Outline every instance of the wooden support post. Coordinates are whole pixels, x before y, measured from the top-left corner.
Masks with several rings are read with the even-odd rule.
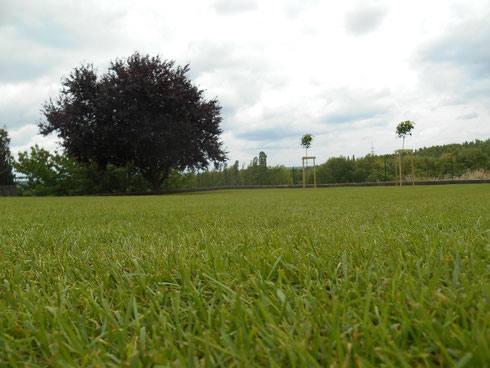
[[[304,156],[303,158],[302,164],[303,166],[303,188],[306,188],[305,175],[305,171]]]
[[[415,183],[414,168],[413,150],[411,153],[411,158],[412,174],[412,184],[414,187]]]
[[[411,149],[398,149],[400,150],[395,150],[395,185],[398,185],[398,177],[399,179],[399,185],[401,186],[403,185],[402,164],[402,157],[403,153],[410,153],[411,155],[411,161],[412,181],[412,185],[415,185],[414,163],[413,154],[413,150]],[[397,163],[397,157],[399,161]]]
[[[399,166],[400,182],[400,186],[402,186],[403,185],[402,180],[402,154],[400,151],[399,158]]]
[[[313,158],[313,162],[314,178],[314,188],[318,187],[316,185],[316,169],[315,158]]]
[[[315,161],[316,157],[312,156],[304,156],[306,157],[302,157],[303,171],[303,188],[306,188],[306,181],[305,164],[305,160],[312,159],[313,161],[314,179],[314,186],[316,189],[316,170],[315,165],[316,167]]]
[[[398,177],[397,160],[397,153],[395,152],[394,162],[395,174],[395,186],[398,186]]]

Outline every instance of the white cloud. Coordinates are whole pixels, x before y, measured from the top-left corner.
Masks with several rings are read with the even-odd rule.
[[[214,7],[217,13],[225,15],[233,14],[253,10],[257,8],[257,1],[251,0],[215,0]]]
[[[60,151],[60,146],[55,136],[51,136],[45,137],[38,135],[38,130],[37,125],[30,124],[17,129],[13,129],[9,130],[9,136],[11,139],[10,149],[13,156],[17,158],[19,153],[24,151],[30,152],[30,148],[36,144],[41,147],[53,152],[57,150]]]
[[[269,164],[297,165],[302,154],[299,138],[305,133],[315,133],[312,151],[322,162],[332,155],[363,155],[369,153],[372,141],[377,153],[392,152],[399,144],[394,135],[395,124],[408,119],[417,122],[414,134],[406,143],[414,148],[425,146],[489,137],[490,57],[486,45],[490,40],[490,28],[487,21],[490,11],[489,1],[423,1],[362,2],[355,0],[341,3],[310,0],[223,1],[219,0],[172,2],[152,0],[90,1],[81,2],[18,0],[0,0],[0,47],[5,50],[0,57],[0,125],[7,124],[15,150],[22,150],[37,142],[55,149],[55,137],[40,138],[35,130],[43,101],[58,94],[60,78],[82,62],[92,62],[102,70],[113,58],[129,56],[134,51],[161,55],[180,64],[191,63],[191,76],[209,98],[217,97],[223,107],[223,138],[231,159],[247,162],[261,150],[267,152]]]
[[[366,5],[359,3],[356,7],[348,11],[345,15],[345,26],[348,31],[356,35],[363,35],[374,31],[380,27],[384,18],[387,14],[388,10],[387,6],[383,5],[371,5],[373,4]]]
[[[458,120],[470,120],[478,117],[479,116],[478,113],[474,112],[471,113],[465,114],[464,114],[457,117]]]

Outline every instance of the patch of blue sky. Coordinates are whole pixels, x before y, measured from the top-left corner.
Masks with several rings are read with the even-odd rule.
[[[49,22],[48,20],[43,20],[45,21],[38,22],[35,26],[27,23],[17,28],[18,34],[22,39],[28,40],[42,46],[58,49],[75,49],[79,47],[79,43],[72,31],[58,24]]]
[[[467,38],[456,40],[452,39],[448,39],[444,42],[440,43],[428,51],[425,56],[426,61],[438,63],[449,63],[462,68],[473,77],[478,79],[490,77],[490,46],[490,34],[474,35],[474,38]]]

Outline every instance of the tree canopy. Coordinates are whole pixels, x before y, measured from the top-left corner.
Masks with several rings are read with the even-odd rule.
[[[9,138],[7,130],[4,128],[0,128],[0,185],[10,185],[14,183],[14,177],[11,164],[10,165],[11,159],[11,154],[9,146],[10,142],[10,138]]]
[[[307,152],[308,148],[310,148],[313,138],[313,135],[309,134],[306,134],[302,136],[301,140],[301,144],[304,149],[305,147],[306,152],[306,156],[307,156]]]
[[[129,164],[151,183],[154,191],[159,191],[161,184],[168,176],[172,169],[202,169],[225,160],[226,156],[219,137],[222,132],[220,125],[222,119],[220,115],[221,108],[217,99],[208,100],[204,99],[204,91],[197,88],[188,77],[189,65],[176,66],[174,61],[162,60],[159,56],[153,57],[136,53],[125,59],[117,59],[111,62],[107,72],[99,76],[91,63],[75,68],[69,76],[62,79],[62,88],[57,99],[46,102],[43,107],[44,120],[39,123],[41,134],[46,135],[56,131],[67,154],[82,162],[95,162],[102,170],[109,164],[124,168]]]
[[[411,131],[415,128],[414,127],[415,123],[411,121],[406,121],[399,123],[396,129],[396,134],[398,138],[403,138],[402,149],[404,148],[404,142],[407,135],[412,135]]]

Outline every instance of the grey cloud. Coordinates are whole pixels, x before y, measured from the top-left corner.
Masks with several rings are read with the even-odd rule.
[[[30,42],[19,38],[6,39],[0,39],[0,49],[6,49],[11,52],[0,57],[0,86],[6,83],[10,83],[32,81],[44,76],[48,76],[52,73],[60,69],[63,64],[67,62],[68,55],[59,50],[40,45],[34,45]],[[57,79],[61,78],[60,74]]]
[[[346,30],[355,35],[363,35],[374,31],[379,28],[388,12],[388,10],[386,7],[377,5],[379,6],[360,6],[346,13],[344,18]]]
[[[467,74],[474,78],[485,78],[490,77],[490,23],[489,25],[486,17],[485,20],[474,22],[469,21],[451,32],[444,37],[426,44],[420,53],[419,57],[419,61],[440,64],[447,63],[464,69]]]
[[[253,105],[259,101],[264,85],[257,75],[249,71],[244,70],[240,71],[231,71],[218,76],[213,76],[214,82],[219,85],[213,89],[218,92],[218,98],[225,107],[235,108]]]
[[[14,147],[24,146],[28,144],[34,135],[38,134],[38,129],[36,125],[27,125],[19,129],[9,129],[9,134],[11,138],[11,146]]]
[[[24,24],[18,27],[19,31],[19,35],[21,39],[28,40],[36,44],[58,49],[74,49],[79,45],[74,34],[69,29],[58,24],[52,23],[46,19],[45,21],[41,22],[35,26],[31,24]]]
[[[28,125],[37,125],[38,121],[42,118],[41,110],[43,102],[51,97],[55,98],[58,88],[56,84],[46,85],[45,80],[41,80],[37,82],[26,82],[7,84],[0,84],[0,124],[6,124],[9,130],[17,130]]]
[[[481,79],[466,80],[464,85],[459,85],[457,92],[462,95],[461,100],[462,102],[466,101],[470,101],[474,100],[483,99],[488,101],[490,98],[490,78],[483,78]],[[487,109],[490,105],[487,104]]]
[[[93,8],[80,4],[73,6],[64,6],[63,2],[48,1],[46,2],[18,0],[9,2],[0,0],[0,13],[5,10],[7,15],[3,14],[0,19],[0,49],[10,51],[0,56],[0,83],[26,81],[49,75],[55,68],[66,70],[68,65],[73,67],[82,61],[86,46],[91,48],[89,61],[95,56],[94,49],[105,54],[108,44],[117,45],[116,39],[118,29],[115,23],[114,11],[96,13]]]
[[[10,0],[0,0],[0,27],[4,27],[12,22],[15,18],[16,10],[18,10],[16,2],[14,2]]]
[[[221,112],[221,116],[222,116],[224,120],[232,118],[236,113],[236,109],[232,108],[233,107],[225,106],[227,107],[222,107]]]
[[[279,126],[274,127],[270,127],[257,129],[252,129],[235,133],[234,135],[236,138],[251,141],[275,141],[282,140],[288,138],[299,136],[301,133],[289,126]]]
[[[53,69],[53,65],[47,60],[37,59],[26,59],[19,55],[13,55],[8,58],[4,58],[0,59],[0,82],[5,83],[25,81],[35,79],[49,72]]]
[[[30,47],[42,45],[57,48],[73,48],[77,47],[75,35],[70,28],[70,25],[74,25],[79,18],[72,17],[67,15],[63,16],[58,16],[59,5],[52,1],[41,2],[21,0],[8,2],[0,0],[0,12],[3,14],[0,17],[0,33],[5,42],[7,38],[19,40],[25,43],[30,43]],[[80,16],[80,13],[75,11],[76,15]]]
[[[257,8],[257,1],[251,0],[217,0],[214,4],[215,9],[218,14],[227,15],[253,10]]]
[[[324,116],[323,122],[331,124],[339,124],[368,119],[375,117],[382,112],[375,109],[369,109],[365,110],[362,108],[358,110],[354,106],[354,111],[350,112],[345,111],[341,112],[328,114]]]
[[[330,97],[327,99],[326,110],[321,119],[321,123],[336,125],[360,121],[374,118],[387,113],[392,107],[392,99],[391,92],[387,90],[377,90],[355,91],[345,88],[326,92]]]
[[[360,127],[365,128],[367,123],[370,128],[387,126],[386,116],[392,107],[392,96],[389,90],[368,90],[360,91],[347,88],[340,88],[322,91],[323,96],[328,96],[324,113],[318,116],[304,111],[304,107],[286,106],[269,110],[265,109],[257,119],[263,123],[261,128],[243,128],[232,135],[237,138],[254,144],[258,142],[265,147],[269,147],[269,143],[277,145],[279,141],[284,147],[285,142],[293,138],[299,138],[304,133],[301,122],[308,122],[308,132],[319,135],[334,131],[338,133],[340,131],[356,129]],[[322,96],[316,96],[320,102]],[[244,121],[237,125],[244,126]],[[236,120],[232,117],[231,124]]]
[[[260,45],[236,45],[230,42],[199,41],[190,44],[187,51],[190,58],[190,77],[200,83],[205,84],[210,97],[218,97],[223,106],[234,110],[238,108],[255,104],[260,98],[265,89],[279,88],[285,83],[287,76],[281,75],[267,57],[261,50]]]
[[[191,42],[188,47],[187,53],[190,57],[191,70],[190,71],[192,78],[197,77],[202,73],[210,72],[225,68],[231,69],[240,63],[240,59],[237,54],[235,46],[230,42],[220,42],[222,43],[207,41],[201,41],[199,42]]]
[[[247,124],[247,118],[241,117],[239,113],[232,119],[231,124],[236,123],[233,132],[233,136],[238,139],[247,141],[250,145],[259,144],[263,147],[270,149],[276,145],[280,145],[284,146],[284,142],[292,138],[297,138],[304,134],[301,127],[301,122],[310,121],[311,117],[306,114],[301,107],[293,106],[282,106],[273,108],[263,107],[260,116],[255,117],[251,124]],[[261,125],[256,125],[258,121]]]
[[[127,10],[123,7],[109,6],[103,8],[97,7],[95,2],[68,2],[57,0],[38,1],[34,0],[18,0],[14,1],[0,0],[0,11],[7,10],[7,16],[3,15],[0,19],[0,35],[8,31],[14,31],[13,35],[24,42],[30,42],[32,47],[44,46],[54,49],[62,49],[75,50],[88,45],[91,49],[97,48],[106,49],[109,43],[112,48],[117,44],[122,42],[120,38]]]
[[[189,43],[186,53],[190,59],[192,77],[197,77],[202,73],[235,71],[238,70],[249,73],[258,74],[264,75],[269,82],[277,76],[276,69],[271,63],[264,51],[266,46],[259,42],[245,44],[241,44],[231,41],[217,42],[219,41],[197,41]]]
[[[2,126],[5,124],[9,130],[12,129],[18,129],[25,125],[32,124],[37,124],[37,122],[41,116],[40,110],[37,111],[30,106],[26,106],[21,101],[17,105],[5,107],[2,107],[0,111],[0,125]],[[39,105],[39,109],[42,107]]]
[[[0,27],[0,50],[9,50],[1,55],[0,60],[0,84],[35,79],[49,72],[58,60],[56,57],[56,52],[48,47],[39,45],[23,35],[22,36],[21,25],[12,25],[8,26]]]
[[[474,112],[472,113],[464,114],[457,117],[458,120],[470,120],[478,117],[478,113]]]
[[[27,145],[31,140],[33,135],[34,135],[38,132],[31,133],[30,131],[29,133],[21,135],[20,135],[18,139],[12,139],[11,142],[10,146],[13,147],[21,147]]]
[[[479,14],[463,13],[456,9],[458,22],[437,38],[429,40],[416,50],[412,58],[412,62],[419,75],[421,84],[441,95],[453,105],[480,100],[487,104],[490,97],[490,46],[490,25],[488,21],[490,10]]]

